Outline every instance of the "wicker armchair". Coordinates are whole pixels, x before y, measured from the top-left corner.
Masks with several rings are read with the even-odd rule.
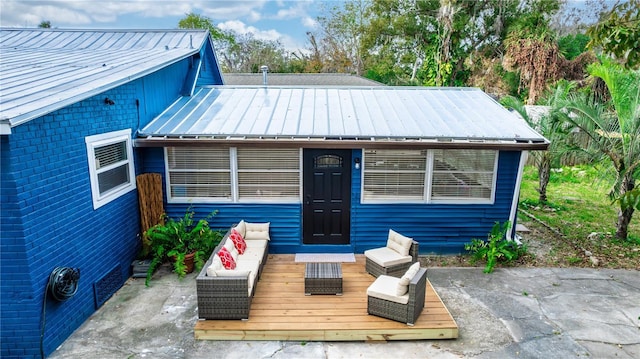
[[[377,316],[408,324],[413,325],[421,313],[425,304],[427,273],[427,268],[419,268],[416,274],[410,279],[408,287],[408,292],[402,296],[398,296],[395,290],[397,282],[402,279],[381,274],[367,290],[368,301],[367,308],[368,314]],[[405,301],[407,303],[400,303]]]
[[[411,238],[402,235],[392,230],[389,230],[389,238],[385,247],[371,249],[364,252],[366,259],[365,268],[367,272],[375,277],[382,275],[387,275],[397,277],[401,277],[412,264],[418,262],[419,247],[419,243]],[[397,252],[398,245],[390,242],[402,243],[404,244],[409,243],[407,256]]]

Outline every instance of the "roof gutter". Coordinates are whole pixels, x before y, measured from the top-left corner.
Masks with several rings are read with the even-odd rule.
[[[387,139],[365,138],[360,139],[348,138],[335,138],[309,137],[301,138],[297,137],[277,138],[272,137],[266,138],[248,138],[240,136],[218,136],[205,135],[201,136],[148,136],[135,139],[135,146],[140,148],[147,147],[197,147],[220,146],[234,147],[239,146],[245,147],[314,148],[338,148],[342,149],[367,147],[386,148],[390,149],[407,147],[436,149],[440,148],[459,149],[481,149],[504,150],[546,150],[549,145],[549,141],[539,142],[528,141],[488,140],[483,141],[473,140],[451,140],[445,141],[434,139]]]

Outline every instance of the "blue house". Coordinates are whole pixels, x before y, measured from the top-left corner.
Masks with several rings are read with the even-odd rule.
[[[144,171],[145,162],[133,147],[135,134],[181,95],[190,93],[195,86],[221,84],[222,80],[207,31],[98,31],[1,28],[0,33],[0,176],[0,237],[0,296],[1,358],[28,358],[50,353],[61,343],[121,286],[130,275],[130,264],[138,252],[140,227],[135,175]],[[77,290],[71,299],[59,301],[47,295],[49,278],[56,268],[79,269],[79,282],[61,293],[64,300]],[[75,275],[72,271],[60,272]]]
[[[104,31],[29,29],[0,29],[0,57],[1,235],[1,357],[38,357],[51,352],[126,281],[139,246],[140,221],[134,175],[153,172],[162,174],[166,214],[177,218],[192,206],[200,217],[218,209],[212,226],[225,229],[242,219],[249,222],[270,222],[271,253],[322,252],[361,252],[385,244],[389,228],[419,241],[421,253],[459,253],[472,238],[484,238],[495,222],[515,221],[520,182],[528,151],[547,149],[548,141],[483,92],[472,88],[419,88],[360,85],[269,84],[267,73],[263,85],[225,85],[207,31]],[[75,295],[60,302],[49,295],[49,277],[59,267],[80,275]]]
[[[192,204],[203,215],[214,209],[219,210],[218,220],[227,225],[240,220],[271,223],[270,252],[277,253],[318,252],[362,252],[367,249],[384,245],[390,228],[419,241],[421,253],[460,253],[471,238],[485,238],[495,222],[515,221],[521,176],[527,151],[545,149],[549,142],[479,89],[369,86],[271,86],[267,84],[262,86],[201,86],[190,96],[183,96],[137,133],[136,148],[144,154],[146,171],[163,173],[168,212],[176,217]]]

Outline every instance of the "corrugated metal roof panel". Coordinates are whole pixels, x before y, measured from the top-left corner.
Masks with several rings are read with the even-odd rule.
[[[299,139],[307,138],[324,139],[396,140],[410,139],[421,140],[508,141],[547,143],[546,139],[529,127],[526,122],[514,115],[479,89],[469,88],[383,87],[321,88],[297,87],[236,87],[223,86],[200,88],[192,98],[182,98],[167,111],[156,118],[140,132],[140,137],[157,138],[242,138],[246,140],[258,140],[262,138]]]
[[[49,29],[23,29],[1,28],[0,33],[0,121],[14,126],[135,79],[198,52],[208,36],[208,32],[203,30],[71,30]]]

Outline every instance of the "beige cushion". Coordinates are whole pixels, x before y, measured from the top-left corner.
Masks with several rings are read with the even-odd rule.
[[[390,229],[388,236],[387,247],[388,247],[398,252],[400,255],[405,256],[409,255],[409,251],[411,247],[413,240],[412,238],[404,236],[395,231]]]
[[[232,270],[221,269],[216,271],[216,276],[223,277],[232,277],[237,276],[244,277],[248,275],[248,296],[251,296],[253,286],[254,286],[259,267],[259,262],[255,260],[247,259],[240,259],[236,264],[236,268]]]
[[[270,240],[269,234],[269,230],[270,222],[262,223],[254,223],[244,222],[246,227],[244,238],[247,240],[256,240],[254,239]]]
[[[219,256],[217,254],[213,255],[213,259],[211,264],[207,269],[206,274],[207,272],[207,276],[216,276],[216,271],[217,271],[224,268],[221,261]]]
[[[396,292],[400,278],[385,275],[381,275],[367,288],[367,295],[373,297],[390,301],[402,304],[407,304],[409,300],[409,295],[405,293],[406,294],[401,295],[397,295]]]
[[[234,227],[233,228],[237,230],[243,238],[245,238],[246,228],[246,226],[244,220],[242,220]]]
[[[400,278],[396,292],[396,295],[402,295],[408,292],[408,288],[411,280],[418,272],[420,268],[420,263],[416,262],[410,266],[403,276]]]
[[[247,248],[243,254],[239,255],[239,258],[248,258],[258,260],[261,264],[264,253],[264,248],[260,247],[247,247]]]
[[[247,245],[247,249],[249,248],[266,249],[268,244],[268,240],[262,239],[255,239],[251,240],[244,240]]]
[[[381,247],[364,251],[365,256],[377,264],[383,267],[387,267],[399,264],[411,262],[413,257],[407,255],[403,256],[394,250],[387,247]]]

